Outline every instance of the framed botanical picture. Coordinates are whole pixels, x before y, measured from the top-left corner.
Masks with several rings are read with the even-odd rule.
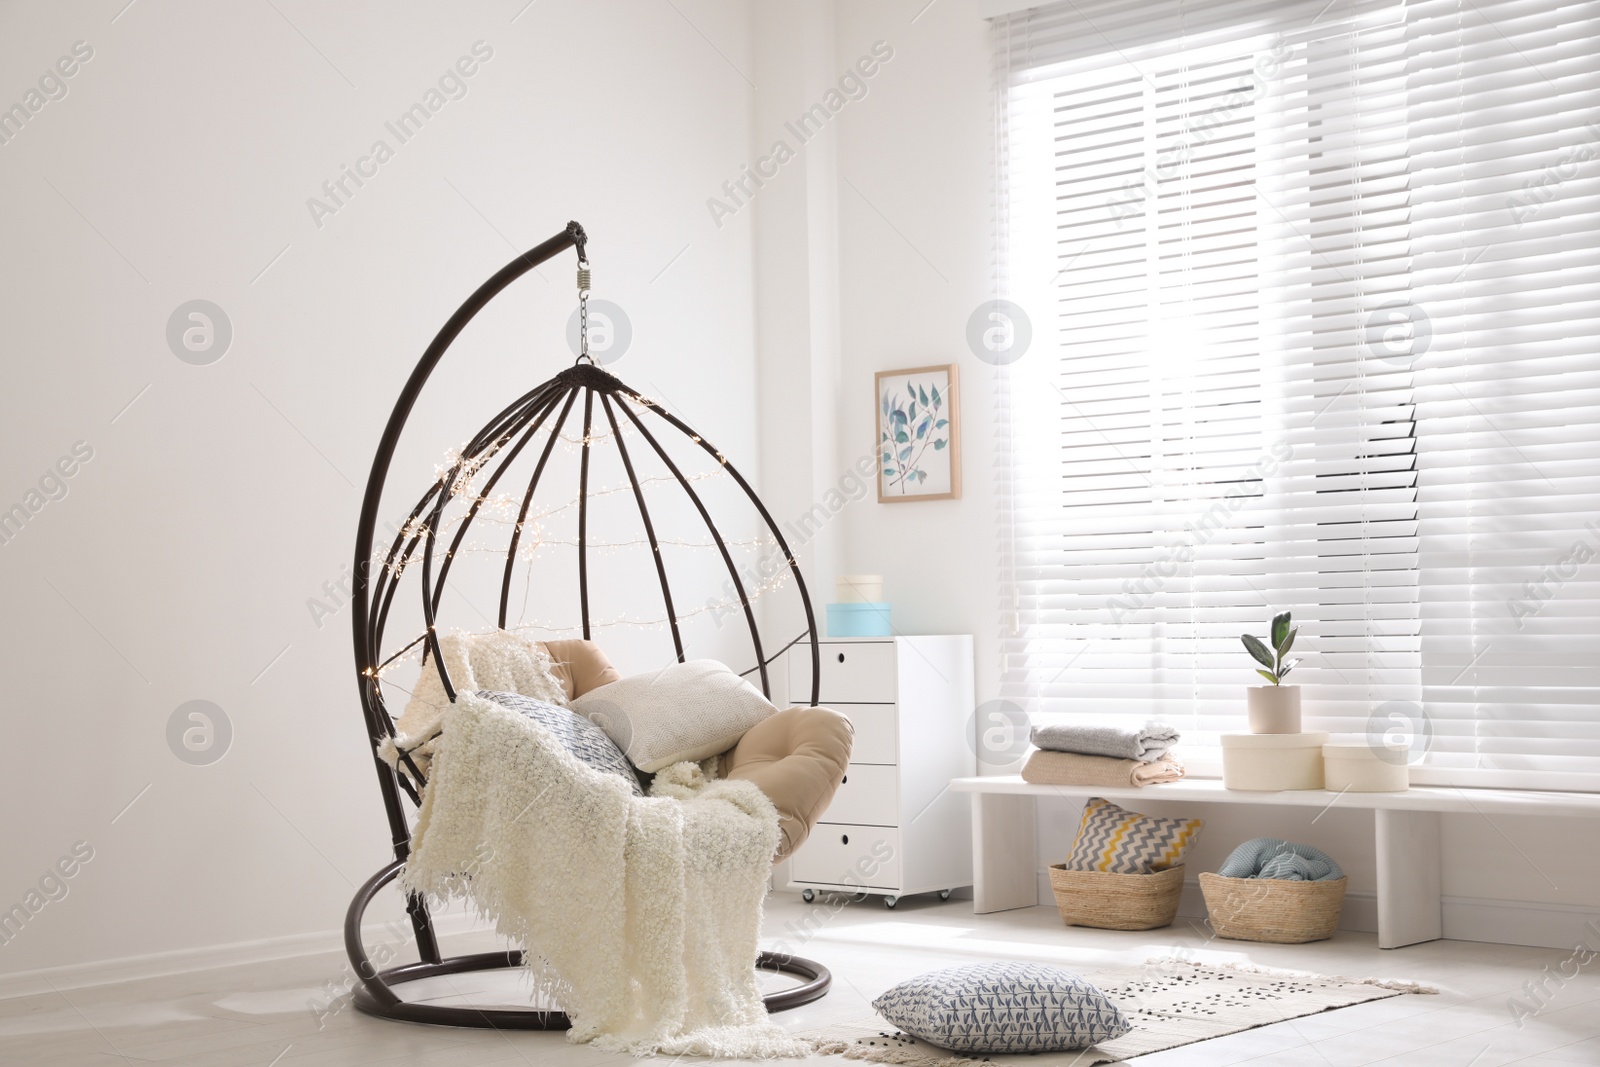
[[[961,475],[957,364],[876,373],[876,420],[879,450],[878,501],[887,502],[960,498]]]

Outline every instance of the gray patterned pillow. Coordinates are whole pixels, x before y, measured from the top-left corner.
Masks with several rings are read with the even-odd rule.
[[[1019,1054],[1079,1049],[1126,1035],[1133,1027],[1099,989],[1074,974],[1056,967],[1023,963],[990,963],[965,966],[922,975],[895,986],[875,1000],[872,1005],[889,1022],[918,1039],[952,1050],[985,1054]]]
[[[477,696],[534,719],[553,733],[561,745],[574,756],[599,772],[624,777],[635,795],[645,795],[632,766],[617,746],[600,727],[568,709],[519,694],[484,690],[476,692]]]

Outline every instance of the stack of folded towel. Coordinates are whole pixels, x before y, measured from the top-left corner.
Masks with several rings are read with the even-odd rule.
[[[1033,727],[1030,740],[1037,747],[1023,768],[1022,777],[1029,783],[1074,786],[1143,786],[1181,780],[1185,769],[1169,752],[1179,739],[1178,731],[1167,724],[1151,721],[1136,729],[1090,724],[1060,724]]]

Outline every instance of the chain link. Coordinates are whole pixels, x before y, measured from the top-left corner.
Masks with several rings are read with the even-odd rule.
[[[579,295],[580,325],[580,346],[579,361],[586,360],[592,364],[596,363],[589,352],[588,305],[592,276],[588,260],[580,260],[576,278]]]

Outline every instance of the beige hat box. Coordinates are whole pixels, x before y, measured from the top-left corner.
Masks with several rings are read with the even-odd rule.
[[[1326,732],[1302,732],[1298,733],[1225,734],[1221,736],[1224,786],[1228,789],[1251,791],[1310,790],[1324,788],[1324,770],[1323,749],[1330,739]]]
[[[881,575],[844,575],[836,578],[836,603],[879,603],[883,602],[884,581]]]
[[[1408,748],[1404,745],[1377,743],[1359,737],[1331,741],[1323,746],[1325,789],[1342,792],[1396,792],[1409,790]]]

